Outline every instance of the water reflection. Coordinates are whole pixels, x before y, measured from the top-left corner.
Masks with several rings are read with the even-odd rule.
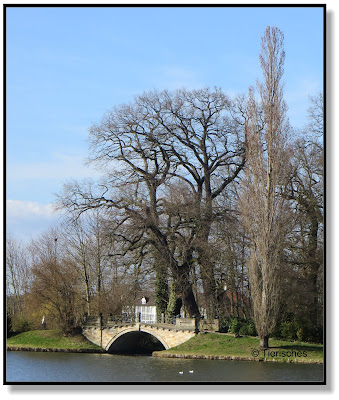
[[[7,352],[7,382],[14,382],[151,382],[263,382],[321,382],[323,378],[323,366],[315,364],[292,364],[212,360],[159,359],[148,356],[128,356],[105,354],[38,353],[30,352]],[[188,372],[194,370],[193,374]]]

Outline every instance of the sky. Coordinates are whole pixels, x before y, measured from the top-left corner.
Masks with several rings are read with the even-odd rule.
[[[196,89],[206,87],[219,87],[232,97],[239,93],[244,93],[262,77],[259,63],[260,39],[268,25],[278,27],[285,35],[285,99],[289,108],[288,116],[293,127],[302,128],[306,122],[308,97],[323,90],[323,9],[313,7],[173,7],[90,7],[23,7],[7,8],[6,21],[6,219],[7,233],[20,240],[29,241],[59,221],[60,215],[53,213],[53,204],[64,183],[71,179],[98,178],[101,172],[84,165],[88,153],[88,130],[91,125],[100,121],[104,113],[115,105],[132,102],[135,96],[149,90],[174,90],[178,88]]]

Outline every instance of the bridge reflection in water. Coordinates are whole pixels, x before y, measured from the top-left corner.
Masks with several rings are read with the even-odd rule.
[[[151,353],[152,351],[168,349],[185,342],[196,335],[199,330],[197,325],[197,321],[193,318],[177,318],[174,324],[167,324],[163,323],[149,324],[138,322],[125,322],[112,317],[105,318],[101,315],[98,317],[87,317],[83,325],[83,335],[93,343],[97,344],[110,353],[130,354],[147,353]]]

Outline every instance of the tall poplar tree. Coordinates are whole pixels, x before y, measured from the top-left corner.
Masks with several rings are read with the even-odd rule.
[[[260,340],[260,348],[267,348],[270,334],[275,327],[279,311],[280,302],[281,280],[284,268],[284,254],[285,238],[288,232],[289,216],[288,203],[281,194],[281,190],[286,184],[289,173],[289,153],[287,145],[288,123],[286,119],[286,107],[283,97],[283,89],[282,80],[285,55],[283,47],[284,35],[278,28],[268,26],[263,37],[260,58],[261,67],[263,72],[263,83],[257,85],[260,99],[259,104],[255,101],[253,90],[250,90],[249,103],[249,117],[246,123],[247,149],[247,161],[240,203],[243,221],[249,237],[250,244],[248,266],[249,279],[253,304],[254,319]]]

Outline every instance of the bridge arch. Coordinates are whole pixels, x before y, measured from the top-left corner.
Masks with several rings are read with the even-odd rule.
[[[101,326],[97,323],[86,323],[82,328],[82,332],[85,337],[93,343],[101,347],[108,352],[112,345],[118,340],[123,344],[124,340],[131,340],[132,336],[123,336],[133,332],[134,338],[138,341],[143,333],[147,336],[147,334],[158,340],[165,350],[182,344],[196,335],[196,330],[191,328],[193,324],[190,320],[188,329],[184,326],[185,320],[183,323],[174,325],[164,324],[155,324],[131,323],[122,323],[109,326]]]
[[[150,352],[157,350],[165,350],[169,348],[169,346],[164,338],[159,335],[155,334],[153,329],[141,328],[143,329],[134,329],[128,328],[121,331],[114,335],[109,342],[105,345],[105,350],[110,353],[129,353],[146,352]]]

